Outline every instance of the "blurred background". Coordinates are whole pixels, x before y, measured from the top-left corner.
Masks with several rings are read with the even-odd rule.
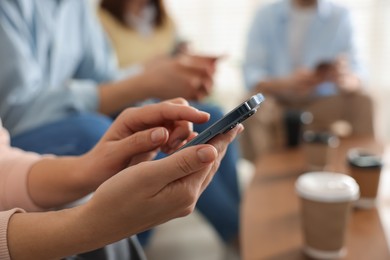
[[[179,37],[190,42],[193,49],[200,53],[226,55],[220,62],[216,76],[216,83],[214,96],[217,101],[224,100],[223,105],[227,110],[236,104],[244,90],[244,86],[241,69],[248,30],[254,14],[258,7],[273,2],[273,0],[243,0],[239,1],[229,0],[165,0],[167,10],[177,25],[179,32]],[[357,41],[359,45],[361,57],[365,65],[368,77],[367,87],[370,93],[374,96],[376,108],[376,132],[382,138],[390,141],[390,122],[384,114],[387,110],[385,107],[390,96],[390,48],[385,46],[390,46],[390,31],[388,27],[390,23],[390,0],[340,0],[338,1],[352,10],[357,30]],[[92,4],[96,4],[99,0],[90,0]]]
[[[248,28],[255,12],[259,6],[273,2],[272,0],[243,0],[239,1],[229,0],[188,0],[184,1],[176,0],[166,0],[168,10],[176,22],[181,36],[191,42],[194,49],[200,52],[220,54],[225,54],[226,58],[221,61],[216,78],[216,94],[219,100],[224,100],[227,107],[234,106],[237,102],[234,98],[239,96],[245,90],[241,72],[242,60],[247,37]],[[357,41],[361,50],[361,57],[366,67],[368,78],[367,86],[374,97],[376,108],[376,132],[382,138],[390,139],[390,121],[385,114],[390,106],[386,109],[385,105],[389,103],[390,93],[390,43],[390,0],[340,0],[336,1],[349,7],[353,13],[357,31]]]

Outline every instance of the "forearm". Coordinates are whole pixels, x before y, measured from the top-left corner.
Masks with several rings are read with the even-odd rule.
[[[86,179],[87,174],[85,174],[89,166],[82,157],[64,157],[60,158],[49,158],[43,159],[37,162],[31,167],[28,178],[28,191],[34,203],[43,208],[47,208],[58,207],[83,197],[96,189],[101,184],[91,179]]]
[[[342,91],[343,91],[346,93],[356,93],[363,90],[361,89],[363,88],[361,78],[356,75],[351,73],[345,76],[341,80],[337,81],[336,80],[336,85],[338,85]]]
[[[262,81],[256,84],[254,88],[255,92],[260,92],[267,95],[272,95],[276,96],[284,94],[289,89],[290,81],[286,78],[282,78],[278,79],[271,79]]]
[[[13,215],[10,220],[8,227],[8,247],[12,259],[59,259],[71,255],[92,250],[103,246],[109,242],[102,236],[95,236],[94,231],[88,224],[89,216],[83,209],[83,207],[77,207],[75,208],[53,212],[33,213],[18,213]],[[110,229],[103,226],[102,225],[101,230]]]
[[[151,89],[151,85],[147,76],[143,73],[137,75],[124,80],[112,83],[104,84],[99,87],[99,111],[107,115],[111,115],[121,110],[130,105],[153,97]]]

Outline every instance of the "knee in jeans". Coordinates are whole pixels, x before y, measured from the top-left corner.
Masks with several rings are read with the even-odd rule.
[[[79,118],[78,129],[79,127],[78,131],[83,138],[83,142],[84,142],[89,146],[93,147],[100,139],[109,128],[112,123],[112,120],[108,117],[107,117],[103,115],[91,114],[89,115],[84,115],[80,117]]]

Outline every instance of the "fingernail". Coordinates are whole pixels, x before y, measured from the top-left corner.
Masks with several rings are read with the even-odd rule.
[[[211,148],[207,147],[203,147],[205,148],[202,148],[197,151],[197,155],[201,162],[205,163],[210,162],[213,160],[213,156],[210,154],[214,153],[212,152]]]
[[[237,129],[239,135],[241,133],[244,131],[245,127],[241,124],[238,125],[238,131]]]
[[[163,129],[160,128],[155,130],[151,133],[151,141],[154,143],[160,143],[165,137],[165,133]]]

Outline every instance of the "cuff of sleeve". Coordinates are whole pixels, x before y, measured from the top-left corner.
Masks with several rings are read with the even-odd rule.
[[[8,248],[8,242],[7,238],[8,224],[10,219],[12,215],[16,213],[20,213],[24,212],[24,210],[17,208],[8,211],[0,212],[0,259],[9,260],[11,259]]]
[[[32,153],[26,153],[20,152],[21,156],[16,156],[9,160],[9,167],[7,172],[9,173],[5,180],[3,188],[4,199],[5,198],[3,207],[6,209],[17,207],[21,207],[28,211],[42,211],[43,209],[37,206],[32,200],[28,192],[28,176],[30,169],[34,163],[41,159],[39,155]],[[19,151],[13,151],[16,153]],[[24,160],[20,160],[21,157]]]
[[[116,80],[122,80],[127,78],[132,77],[141,73],[144,69],[145,68],[141,65],[134,65],[127,68],[122,69],[117,73]]]

